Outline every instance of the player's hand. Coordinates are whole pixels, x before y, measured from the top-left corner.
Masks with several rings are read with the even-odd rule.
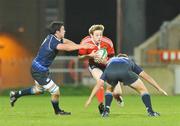
[[[160,88],[161,89],[157,89],[165,95],[167,96],[169,95],[165,92],[167,91],[164,91],[164,90]]]
[[[96,51],[94,55],[94,60],[98,63],[102,63],[103,59],[101,59],[101,58],[97,53]]]
[[[94,50],[87,56],[93,57],[91,58],[95,58],[96,54],[96,52],[95,54],[96,50]]]
[[[90,104],[92,100],[92,99],[89,98],[86,102],[84,107],[87,108]]]
[[[103,59],[99,58],[95,61],[98,63],[105,64],[107,64],[108,58]]]

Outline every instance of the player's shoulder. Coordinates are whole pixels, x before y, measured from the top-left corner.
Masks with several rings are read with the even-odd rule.
[[[105,36],[104,37],[103,35],[102,40],[107,41],[111,41],[111,42],[113,41],[109,38]]]
[[[92,41],[90,36],[88,36],[84,37],[81,41],[81,43],[91,43]]]
[[[111,46],[112,47],[113,47],[113,43],[111,39],[105,36],[102,37],[102,42]]]

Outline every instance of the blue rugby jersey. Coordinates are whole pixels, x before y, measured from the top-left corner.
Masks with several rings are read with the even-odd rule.
[[[32,66],[33,70],[41,72],[46,71],[50,70],[49,69],[49,67],[52,63],[58,52],[58,50],[56,48],[59,43],[63,43],[63,39],[60,40],[53,35],[51,34],[47,36],[43,42],[40,47],[37,55],[32,62]]]
[[[143,70],[140,66],[138,66],[135,62],[130,59],[126,57],[115,57],[111,58],[108,62],[107,67],[110,66],[108,65],[115,62],[120,63],[125,63],[129,65],[132,71],[139,75]]]

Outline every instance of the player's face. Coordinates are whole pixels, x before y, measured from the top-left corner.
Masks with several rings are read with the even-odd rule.
[[[103,35],[103,32],[101,30],[97,30],[92,33],[94,34],[91,34],[91,38],[97,43],[100,43]]]
[[[58,37],[59,39],[64,38],[65,34],[65,30],[64,26],[61,26],[61,27],[58,32],[57,31]]]

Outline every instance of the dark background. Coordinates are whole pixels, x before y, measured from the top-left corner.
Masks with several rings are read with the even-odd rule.
[[[19,40],[18,43],[20,43],[34,55],[36,54],[39,47],[41,43],[46,35],[45,28],[51,20],[62,20],[65,22],[66,32],[66,37],[78,43],[79,43],[84,36],[88,35],[88,30],[91,25],[96,24],[102,24],[105,26],[105,30],[104,35],[105,35],[113,40],[115,48],[116,50],[117,37],[116,26],[117,22],[116,17],[117,5],[116,0],[31,0],[27,1],[23,0],[16,0],[10,1],[4,0],[0,0],[0,33],[6,33],[10,34],[14,36]],[[164,21],[170,21],[177,16],[180,12],[180,0],[122,0],[122,19],[123,25],[121,36],[122,34],[122,39],[121,44],[120,51],[124,53],[128,53],[129,55],[133,55],[133,49],[142,43],[153,34],[158,31],[160,27]],[[78,52],[66,53],[69,55],[76,55]],[[24,28],[23,32],[18,31],[20,28]]]

